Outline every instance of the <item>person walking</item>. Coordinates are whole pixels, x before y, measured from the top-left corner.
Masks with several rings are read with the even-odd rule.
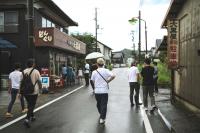
[[[84,86],[89,86],[89,76],[90,70],[90,66],[86,61],[84,74],[86,85]]]
[[[135,89],[135,94],[134,99],[135,97],[135,102],[136,106],[138,106],[142,104],[143,103],[139,103],[139,97],[140,83],[139,85],[140,77],[140,73],[136,65],[136,61],[135,61],[131,63],[131,67],[129,69],[128,78],[130,89],[130,99],[131,107],[135,106],[134,105],[133,100],[134,91]]]
[[[97,64],[95,62],[93,65],[92,63],[91,69],[91,73],[98,68]],[[94,92],[94,84],[90,79],[90,83],[93,90],[93,94]]]
[[[34,89],[32,93],[28,94],[30,93],[26,94],[24,91],[24,96],[28,104],[28,108],[27,115],[24,121],[24,125],[29,128],[30,126],[30,121],[35,121],[36,118],[35,117],[33,112],[35,107],[39,92],[39,89],[43,88],[42,87],[40,78],[41,78],[39,71],[36,69],[35,68],[35,60],[33,59],[28,59],[27,63],[27,67],[23,72],[23,78],[25,78],[25,75],[29,75],[32,83],[34,85],[33,89]],[[27,84],[26,82],[25,84]],[[22,89],[21,87],[20,89]],[[29,87],[28,89],[30,89]],[[22,87],[22,84],[21,85]]]
[[[67,76],[67,68],[65,64],[63,64],[62,67],[62,77],[64,81],[64,86],[67,86],[67,78],[66,80]]]
[[[108,83],[112,81],[115,77],[115,76],[112,72],[107,69],[104,68],[104,59],[102,58],[98,58],[97,61],[98,69],[93,71],[91,77],[91,82],[95,83],[94,84],[94,90],[95,96],[97,103],[97,108],[100,115],[99,123],[102,124],[106,123],[105,122],[107,111],[108,95],[109,87]]]
[[[79,84],[82,83],[83,73],[83,69],[82,71],[81,67],[79,67],[77,73],[78,82]]]
[[[158,79],[158,71],[157,62],[153,62],[154,66],[154,74],[153,79],[154,77],[154,90],[157,95],[158,92],[158,87],[157,83]]]
[[[154,81],[153,77],[154,73],[154,68],[149,64],[151,64],[151,60],[148,58],[146,58],[144,62],[144,67],[142,69],[141,74],[143,78],[143,84],[142,82],[143,90],[143,99],[144,109],[145,111],[148,110],[148,94],[150,97],[151,101],[151,105],[152,109],[156,108],[155,104],[154,91]]]
[[[11,96],[11,99],[9,103],[7,111],[5,115],[8,118],[13,117],[13,115],[11,113],[12,108],[15,102],[17,96],[19,96],[19,93],[20,83],[22,79],[22,72],[20,72],[21,69],[21,65],[19,63],[15,63],[14,68],[15,70],[9,74],[9,85],[8,92]],[[22,110],[22,114],[23,113],[27,112],[27,109],[25,107],[24,100],[24,96],[22,95],[23,96],[19,97],[21,105]]]

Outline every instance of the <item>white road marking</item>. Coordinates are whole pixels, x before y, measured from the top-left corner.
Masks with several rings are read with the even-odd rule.
[[[59,97],[41,106],[35,109],[34,112],[36,112],[44,108],[57,101],[75,92],[82,88],[84,86],[81,86],[79,87],[74,90]],[[13,120],[12,121],[1,126],[0,125],[0,130],[1,130],[19,121],[25,118],[27,116],[25,115],[27,114],[23,115]]]
[[[153,131],[150,123],[145,110],[143,108],[141,109],[142,113],[140,114],[142,114],[145,127],[146,133],[153,133]],[[139,97],[140,102],[141,100],[141,98]]]
[[[161,117],[166,125],[171,132],[173,129],[170,123],[164,116],[158,108],[158,112]]]

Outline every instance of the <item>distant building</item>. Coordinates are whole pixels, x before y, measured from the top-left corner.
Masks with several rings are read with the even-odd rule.
[[[121,67],[121,64],[125,64],[124,55],[124,53],[120,51],[118,52],[112,52],[112,63],[115,64],[119,64]]]
[[[106,64],[110,64],[111,62],[111,57],[112,49],[106,45],[99,41],[98,41],[97,45],[98,43],[99,52],[103,54],[104,56],[104,58],[106,62]]]

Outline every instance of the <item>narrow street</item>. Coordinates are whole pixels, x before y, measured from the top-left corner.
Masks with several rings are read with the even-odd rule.
[[[127,80],[127,68],[118,68],[113,70],[117,77],[110,84],[110,92],[108,106],[108,110],[107,117],[105,125],[99,125],[99,115],[96,108],[96,102],[91,87],[87,88],[83,87],[71,94],[66,96],[44,108],[36,112],[36,121],[31,123],[31,128],[24,127],[23,123],[23,119],[11,125],[6,127],[0,131],[2,133],[9,133],[13,132],[20,133],[27,133],[25,132],[34,133],[89,133],[150,133],[153,131],[153,133],[169,133],[169,131],[165,125],[156,111],[153,114],[148,112],[145,113],[142,108],[130,107],[129,98],[129,88]],[[144,117],[147,116],[147,119]]]

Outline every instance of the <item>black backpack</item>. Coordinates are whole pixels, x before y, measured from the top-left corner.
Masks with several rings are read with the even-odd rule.
[[[24,74],[24,72],[22,72],[23,76],[23,78],[21,82],[20,91],[20,93],[25,95],[30,94],[32,94],[34,91],[35,86],[37,82],[34,84],[32,83],[31,76],[30,76],[34,69],[34,67],[30,72],[29,74]]]

